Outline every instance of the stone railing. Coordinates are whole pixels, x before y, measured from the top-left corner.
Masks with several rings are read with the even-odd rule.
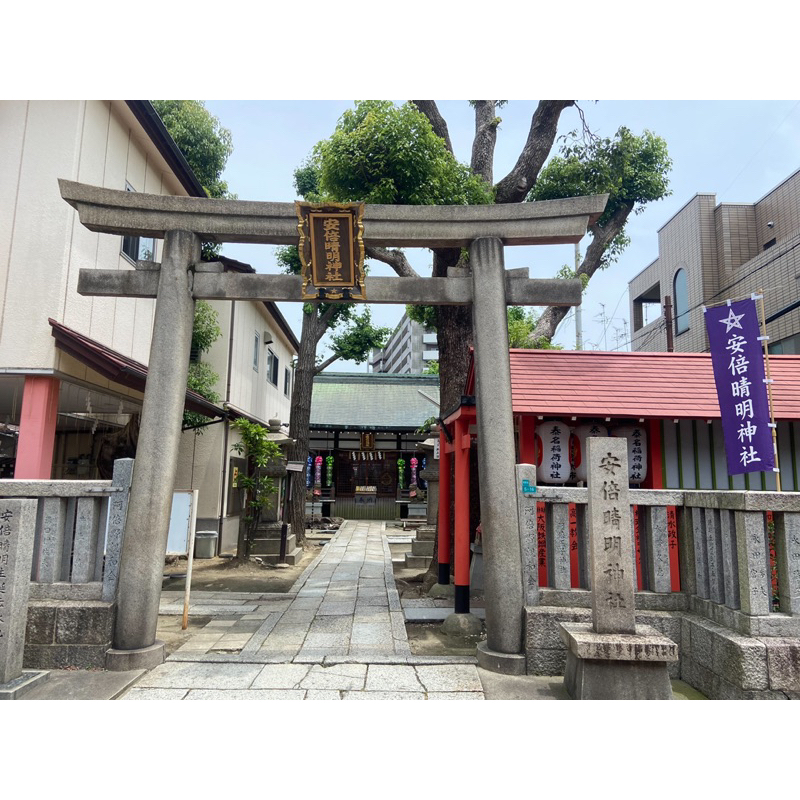
[[[652,611],[691,611],[738,632],[749,635],[800,636],[800,497],[795,493],[719,491],[631,490],[637,609]],[[536,494],[537,506],[535,534],[522,537],[528,605],[590,607],[587,518],[588,490],[584,488],[539,487]]]
[[[54,481],[0,480],[0,498],[29,498],[38,500],[30,588],[30,600],[99,600],[110,602],[115,599],[119,572],[120,549],[127,512],[133,466],[133,459],[123,459],[115,462],[112,481],[80,481],[62,480]]]

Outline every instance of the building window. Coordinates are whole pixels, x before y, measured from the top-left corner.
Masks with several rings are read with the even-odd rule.
[[[257,331],[254,334],[253,365],[253,369],[258,373],[259,365],[260,336],[260,335]]]
[[[268,381],[277,387],[278,386],[279,364],[279,360],[272,350],[268,348],[267,377]]]
[[[685,269],[681,268],[675,275],[673,284],[674,292],[674,318],[675,333],[679,334],[689,329],[689,313],[688,290],[688,283]]]
[[[151,261],[155,260],[156,246],[155,239],[136,236],[124,236],[122,242],[121,253],[134,263],[139,260]],[[130,184],[126,182],[126,191],[136,191]]]
[[[290,397],[291,391],[291,371],[287,366],[284,371],[284,393],[287,398]]]

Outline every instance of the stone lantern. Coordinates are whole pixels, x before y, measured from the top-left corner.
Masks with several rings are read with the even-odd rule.
[[[425,523],[416,530],[416,538],[412,543],[411,553],[407,553],[405,557],[407,568],[426,568],[433,556],[438,516],[439,478],[439,460],[434,458],[438,436],[438,426],[433,425],[431,429],[431,437],[416,445],[418,449],[426,460],[425,469],[418,472],[419,477],[426,482],[427,486],[426,494],[427,498],[426,517]]]
[[[277,444],[281,449],[282,455],[269,463],[264,470],[265,474],[275,482],[275,491],[270,497],[269,505],[262,510],[261,518],[251,545],[251,555],[258,556],[264,561],[271,563],[285,563],[293,565],[302,557],[302,549],[297,547],[295,534],[291,530],[291,525],[284,522],[282,502],[287,484],[286,454],[289,445],[294,443],[293,439],[281,432],[281,419],[269,419],[268,424],[269,432],[266,439]],[[281,560],[282,548],[282,538],[285,534],[283,557]]]

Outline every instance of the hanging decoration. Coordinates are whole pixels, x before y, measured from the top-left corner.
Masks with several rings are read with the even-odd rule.
[[[313,458],[309,455],[307,459],[306,472],[306,487],[310,488],[312,484],[312,472]]]
[[[397,458],[398,482],[398,488],[403,490],[404,486],[404,478],[405,460],[401,458]]]
[[[321,495],[322,469],[322,462],[323,460],[321,456],[317,456],[315,460],[314,481],[314,488],[313,493],[317,496]]]
[[[420,473],[425,471],[427,463],[427,458],[423,457],[421,461],[420,469]],[[426,490],[427,488],[427,482],[420,477],[418,480],[418,483],[421,489]]]
[[[328,455],[325,460],[326,464],[326,486],[329,487],[333,484],[333,470],[334,458],[332,455]]]
[[[629,481],[633,484],[641,484],[647,477],[647,445],[646,432],[643,426],[622,426],[611,429],[611,436],[619,438],[627,438],[629,473]]]
[[[411,497],[416,497],[417,493],[417,476],[418,460],[416,457],[412,457],[410,461],[411,469],[411,479],[409,488]]]
[[[588,437],[608,437],[608,430],[604,425],[596,424],[585,424],[575,427],[572,431],[570,441],[570,462],[575,474],[575,480],[584,482],[588,481],[587,458],[587,446],[586,441]]]
[[[541,470],[537,472],[537,478],[543,483],[561,485],[566,483],[570,475],[569,452],[569,428],[566,424],[556,421],[544,421],[538,428],[541,432],[543,459]]]

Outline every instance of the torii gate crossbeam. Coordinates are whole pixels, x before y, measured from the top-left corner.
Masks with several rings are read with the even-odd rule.
[[[92,295],[156,297],[155,318],[137,456],[121,557],[115,645],[107,660],[108,669],[151,667],[164,660],[164,646],[155,637],[174,471],[176,467],[195,298],[282,300],[301,302],[301,279],[291,276],[223,274],[200,260],[200,241],[298,244],[295,205],[151,195],[106,189],[61,180],[61,196],[78,210],[81,224],[96,232],[165,238],[162,264],[140,262],[134,272],[80,270],[79,293]],[[528,280],[525,271],[504,269],[503,246],[577,242],[604,210],[608,195],[497,206],[364,206],[364,240],[366,247],[469,247],[472,273],[442,278],[367,278],[367,302],[426,304],[471,304],[473,309],[477,407],[492,411],[478,415],[479,470],[484,550],[487,641],[479,655],[481,665],[500,672],[525,672],[522,644],[523,586],[519,531],[515,502],[514,441],[507,331],[505,323],[505,305],[579,305],[580,281]]]

